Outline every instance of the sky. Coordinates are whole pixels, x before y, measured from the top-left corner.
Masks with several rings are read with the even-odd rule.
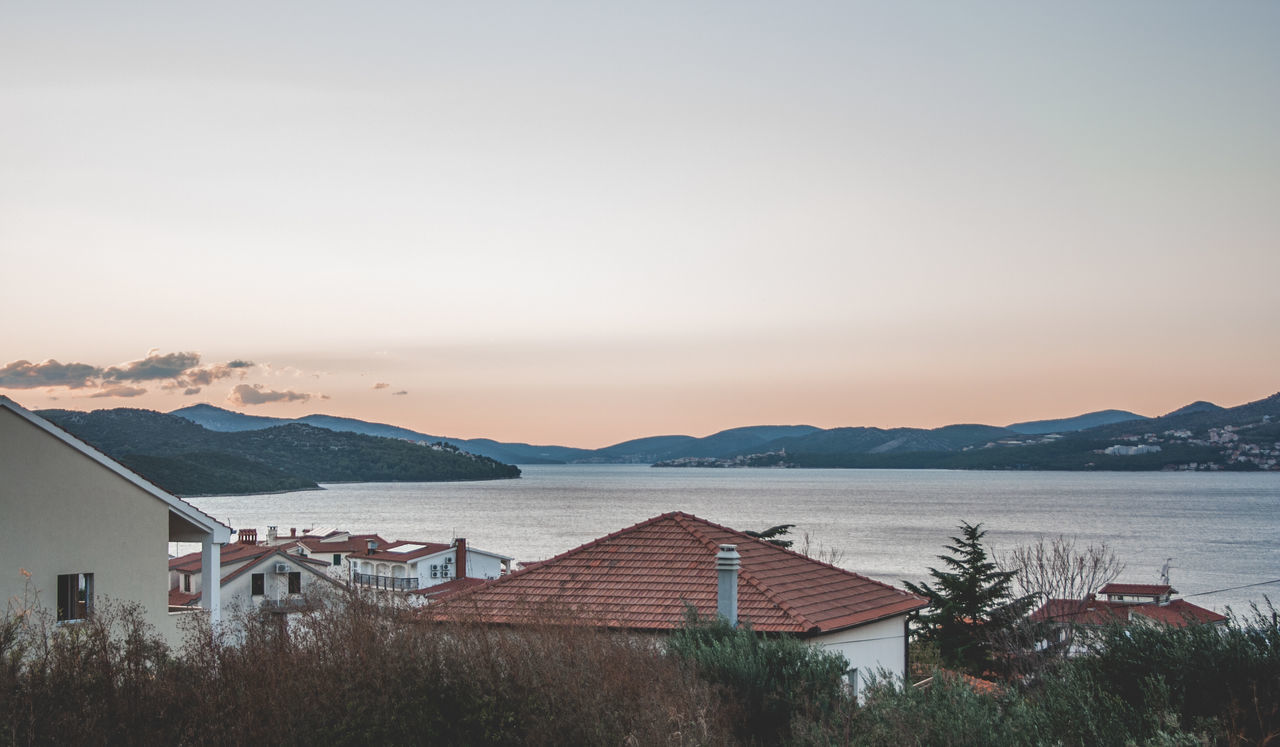
[[[649,2],[611,9],[597,3],[57,2],[0,1],[0,392],[31,409],[141,407],[166,411],[201,402],[255,414],[291,417],[317,412],[402,425],[433,435],[593,447],[658,433],[700,435],[749,424],[933,427],[962,421],[1001,425],[1117,407],[1155,416],[1202,398],[1229,407],[1280,391],[1280,3],[1151,1],[1059,3]]]

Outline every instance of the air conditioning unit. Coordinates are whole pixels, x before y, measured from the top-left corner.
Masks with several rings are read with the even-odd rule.
[[[446,557],[444,561],[447,564],[451,564],[455,561],[453,557]]]
[[[284,563],[276,563],[274,567],[274,572],[278,574],[285,574],[290,572],[291,568],[290,564]]]
[[[438,564],[432,564],[430,567],[432,571],[436,571],[440,569]]]
[[[450,573],[450,571],[448,567],[447,566],[441,570],[442,577],[449,577]]]
[[[430,577],[433,578],[438,578],[439,576],[439,571],[435,569],[434,570],[434,566],[433,569],[430,573]]]

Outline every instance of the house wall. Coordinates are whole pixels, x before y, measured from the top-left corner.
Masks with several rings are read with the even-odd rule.
[[[906,658],[905,616],[900,615],[895,617],[807,639],[813,644],[820,645],[826,650],[843,654],[850,664],[850,668],[856,668],[861,682],[853,685],[858,693],[871,675],[876,675],[883,670],[900,679],[905,675],[904,669]]]
[[[169,506],[4,407],[0,409],[0,531],[0,611],[10,599],[23,600],[27,582],[20,569],[30,571],[30,588],[39,592],[39,604],[52,612],[57,606],[56,580],[59,574],[93,573],[94,600],[99,606],[107,598],[140,603],[146,620],[171,642],[179,642],[175,617],[167,613]]]
[[[284,600],[290,597],[288,593],[288,575],[274,572],[276,563],[288,563],[291,572],[300,572],[302,596],[337,593],[340,589],[323,574],[322,569],[314,569],[320,573],[314,573],[302,564],[274,555],[222,585],[222,607],[224,620],[233,620],[239,612],[256,610],[265,600]],[[252,576],[261,572],[264,576],[264,595],[252,596]]]

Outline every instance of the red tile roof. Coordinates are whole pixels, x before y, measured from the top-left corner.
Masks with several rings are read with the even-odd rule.
[[[447,544],[400,540],[388,544],[380,543],[379,548],[371,553],[367,552],[367,546],[358,553],[358,557],[363,560],[380,560],[388,562],[405,562],[449,550],[452,546]],[[396,547],[419,545],[421,548],[406,552],[393,552]]]
[[[220,565],[242,561],[259,557],[285,548],[243,543],[232,543],[223,546],[220,552]],[[201,552],[197,551],[169,560],[169,569],[182,572],[201,572]]]
[[[602,625],[642,630],[671,630],[682,625],[686,604],[693,605],[702,616],[715,615],[718,584],[715,558],[719,544],[736,544],[742,560],[739,581],[739,617],[757,631],[811,635],[839,630],[901,614],[927,606],[924,599],[888,585],[781,548],[738,531],[680,512],[672,512],[647,520],[433,605],[433,614],[443,616],[449,610],[474,613],[491,622],[520,622],[537,616],[540,610],[575,613]]]
[[[305,536],[298,539],[299,543],[306,547],[308,551],[316,553],[364,553],[367,549],[367,542],[372,539],[381,547],[387,544],[386,540],[375,534],[365,534],[363,535],[351,535],[348,539],[339,541],[326,541],[322,538],[309,536]]]
[[[1099,593],[1105,595],[1129,595],[1152,596],[1161,596],[1177,592],[1171,586],[1155,584],[1137,584],[1109,583],[1102,588]]]
[[[1175,627],[1180,627],[1190,624],[1215,624],[1224,622],[1228,619],[1220,614],[1180,599],[1174,599],[1166,604],[1134,604],[1096,600],[1050,599],[1029,617],[1033,622],[1057,622],[1081,625],[1102,625],[1112,623],[1124,623],[1140,617]]]
[[[492,582],[488,579],[472,577],[453,578],[449,581],[420,589],[409,590],[408,593],[434,600],[438,600],[457,593],[461,591],[483,585]]]

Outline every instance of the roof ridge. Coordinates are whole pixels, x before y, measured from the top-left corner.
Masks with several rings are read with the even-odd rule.
[[[809,630],[820,627],[784,600],[745,566],[741,566],[738,575],[758,590],[768,599]],[[678,523],[688,531],[712,549],[718,548],[721,543],[712,540],[696,528],[681,520],[687,517],[712,526],[729,531],[742,536],[745,540],[752,540],[765,544],[771,544],[740,531],[728,527],[724,527],[691,515],[675,516]],[[776,549],[786,550],[775,545]]]

